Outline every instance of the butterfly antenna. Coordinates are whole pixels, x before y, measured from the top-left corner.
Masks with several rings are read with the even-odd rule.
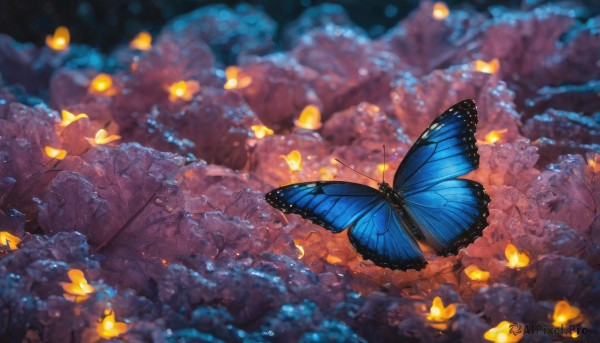
[[[360,175],[361,175],[370,179],[378,183],[378,184],[381,183],[377,180],[362,173],[361,173],[354,169],[337,159],[334,160],[346,167]]]
[[[386,161],[386,156],[385,145],[383,145],[383,163],[382,180],[383,180],[382,183],[385,183],[385,179]]]

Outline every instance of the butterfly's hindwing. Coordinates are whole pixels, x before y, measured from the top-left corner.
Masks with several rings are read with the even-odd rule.
[[[402,270],[413,269],[419,270],[427,264],[418,245],[412,236],[410,235],[401,222],[398,214],[389,202],[382,201],[361,216],[359,220],[349,229],[348,234],[350,240],[357,250],[360,253],[367,259],[374,261],[377,265],[393,269],[398,269]]]
[[[432,186],[428,189],[405,197],[405,209],[409,214],[419,225],[427,243],[442,255],[456,254],[459,249],[469,244],[482,234],[482,230],[488,225],[486,219],[489,213],[488,208],[489,198],[482,185],[475,181],[458,179],[445,181]]]

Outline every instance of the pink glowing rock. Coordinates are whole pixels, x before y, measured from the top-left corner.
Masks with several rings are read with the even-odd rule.
[[[238,94],[221,90],[208,90],[187,104],[178,104],[179,109],[165,108],[153,108],[150,112],[132,119],[128,117],[127,122],[118,121],[128,127],[121,128],[124,139],[141,142],[158,149],[176,152],[183,155],[189,154],[212,163],[222,164],[237,169],[242,168],[247,161],[248,149],[246,142],[251,136],[250,128],[259,122],[255,115]],[[131,126],[134,120],[138,122],[135,126]]]
[[[191,39],[205,42],[221,60],[227,64],[234,64],[238,55],[261,55],[270,51],[273,44],[272,40],[276,29],[276,23],[264,13],[246,4],[241,4],[232,9],[225,5],[217,5],[207,6],[174,19],[167,24],[162,32],[172,34],[176,36],[185,36]]]
[[[131,71],[125,76],[121,91],[114,97],[112,110],[114,118],[121,127],[133,129],[139,125],[138,121],[157,104],[169,108],[169,86],[176,82],[192,80],[199,82],[200,86],[214,82],[214,56],[208,47],[200,41],[191,42],[184,37],[176,38],[170,34],[164,34],[158,38],[157,42],[151,50],[140,56],[133,66]],[[175,110],[179,109],[185,102],[180,101],[173,104]]]
[[[483,288],[472,298],[470,306],[475,313],[481,313],[488,318],[491,323],[498,323],[509,318],[514,322],[527,322],[533,319],[530,314],[536,306],[534,299],[530,291],[523,291],[516,288],[500,284],[496,284],[492,286]],[[543,320],[546,318],[534,318],[537,320]]]
[[[508,186],[514,186],[520,189],[524,188],[532,182],[534,178],[538,176],[539,171],[534,167],[539,157],[538,149],[525,139],[521,139],[513,143],[495,144],[480,144],[477,151],[480,155],[480,162],[479,167],[476,171],[472,173],[472,179],[480,182],[486,186],[499,186],[503,185]],[[495,192],[493,187],[487,187],[487,191],[494,196]]]
[[[65,109],[74,114],[79,114],[83,113],[87,114],[90,121],[94,124],[96,128],[103,128],[110,129],[115,128],[114,132],[117,130],[111,114],[111,99],[106,97],[95,97],[92,101],[61,107],[61,109]]]
[[[244,175],[228,168],[216,165],[208,165],[203,161],[193,163],[181,169],[177,178],[180,182],[180,186],[185,195],[185,210],[191,213],[199,213],[217,210],[222,211],[229,211],[229,216],[244,216],[244,219],[256,218],[262,221],[271,217],[272,213],[278,213],[270,206],[264,206],[262,193],[256,193],[255,189],[265,189],[265,192],[269,188],[252,175]],[[238,200],[232,204],[230,199],[234,196],[239,196]],[[251,215],[245,209],[251,210],[251,207],[255,207],[254,211],[250,211]]]
[[[64,281],[70,264],[79,268],[90,270],[99,268],[97,262],[90,259],[90,252],[83,236],[78,233],[62,233],[51,238],[34,235],[29,239],[23,241],[20,249],[14,251],[0,260],[1,278],[0,286],[2,290],[4,308],[9,309],[11,315],[4,318],[9,321],[12,329],[17,334],[25,335],[25,331],[34,327],[45,326],[49,329],[44,331],[45,341],[57,341],[64,337],[64,318],[74,327],[80,329],[85,324],[73,315],[72,302],[68,302],[62,296],[63,292],[59,282]],[[24,325],[25,321],[29,321],[30,325]],[[61,321],[63,325],[56,325]]]
[[[546,137],[551,139],[573,141],[586,144],[592,144],[599,141],[600,135],[600,122],[589,117],[576,113],[560,111],[551,109],[544,113],[533,117],[525,123],[522,130],[527,137],[533,140],[543,137]]]
[[[212,300],[213,294],[219,292],[219,285],[213,281],[205,279],[200,273],[189,269],[181,265],[171,265],[168,269],[162,276],[159,282],[159,291],[158,295],[159,299],[174,308],[186,308],[190,311],[197,306],[208,303]]]
[[[517,124],[520,117],[513,103],[514,93],[507,88],[506,84],[495,76],[474,71],[456,70],[437,70],[420,79],[411,78],[399,80],[391,95],[395,112],[399,116],[405,131],[411,138],[416,139],[435,118],[452,105],[464,99],[474,99],[477,105],[478,113],[478,121],[476,136],[479,140],[483,140],[486,135],[493,130],[506,130],[503,135],[502,141],[511,142],[521,137]]]
[[[322,138],[317,133],[297,132],[290,135],[276,135],[268,136],[256,142],[253,159],[250,163],[254,171],[267,183],[275,186],[304,180],[308,181],[317,179],[322,165],[321,160],[327,155],[327,149]],[[285,158],[294,150],[300,152],[301,158],[300,169],[291,170]]]
[[[38,60],[40,57],[39,49],[32,44],[22,44],[17,42],[7,35],[0,35],[0,72],[7,81],[19,84],[32,91],[37,91],[43,87],[49,78],[53,68],[60,64],[59,59],[61,59],[58,54],[55,57],[48,60]],[[36,62],[40,63],[36,69],[32,65]]]
[[[89,140],[94,138],[97,130],[89,120],[84,118],[85,119],[78,120],[63,128],[60,132],[60,136],[63,142],[62,149],[68,151],[69,156],[79,156],[88,150],[91,146]]]
[[[33,201],[33,197],[40,194],[45,183],[44,174],[46,168],[44,164],[46,160],[40,147],[31,143],[24,139],[19,138],[17,139],[0,139],[0,154],[5,161],[9,161],[9,163],[4,163],[0,173],[0,187],[4,196],[2,203],[4,209],[16,208],[26,213],[34,213],[36,210]]]
[[[50,91],[53,105],[59,108],[83,102],[88,94],[88,89],[91,79],[98,73],[94,70],[88,70],[84,71],[78,70],[74,70],[62,68],[55,73],[50,80]]]
[[[158,152],[135,145],[122,145],[119,149],[99,148],[90,150],[82,157],[86,160],[76,160],[69,166],[72,171],[61,171],[53,181],[49,191],[40,205],[40,225],[49,234],[65,231],[79,231],[85,234],[95,251],[109,256],[104,263],[106,276],[113,279],[125,268],[129,270],[128,278],[120,279],[119,283],[140,289],[148,282],[146,275],[157,275],[164,267],[162,260],[170,260],[181,253],[193,251],[199,242],[195,241],[193,232],[198,226],[189,220],[181,210],[183,203],[180,192],[176,186],[167,184],[172,179],[182,163],[181,159],[172,155]],[[142,200],[134,203],[128,201],[134,194]],[[138,248],[131,249],[132,242],[137,242]],[[134,267],[124,267],[133,260]],[[164,218],[157,222],[156,218]]]
[[[479,315],[470,313],[466,313],[456,319],[456,323],[452,326],[454,330],[460,332],[460,336],[462,340],[467,341],[481,341],[484,334],[491,326],[483,321]]]
[[[291,54],[297,59],[299,63],[315,70],[320,76],[311,82],[322,102],[324,119],[328,118],[332,113],[343,110],[362,101],[379,104],[388,100],[389,84],[394,73],[401,65],[398,57],[391,53],[378,48],[366,37],[348,28],[329,25],[322,29],[314,30],[303,36]]]
[[[88,68],[92,67],[97,68],[101,68],[104,61],[104,57],[90,47],[73,45],[69,47],[68,51],[60,52],[56,52],[47,47],[36,47],[30,43],[18,43],[10,37],[5,35],[0,35],[0,72],[6,80],[12,84],[17,84],[21,85],[31,93],[38,93],[46,88],[52,74],[57,69],[63,66],[74,69]]]
[[[597,143],[600,138],[600,123],[592,118],[575,113],[552,110],[552,109],[544,113],[533,117],[527,121],[522,130],[525,135],[534,141],[540,150],[541,160],[546,163],[555,161],[561,155],[569,153],[578,153],[584,155],[589,151],[600,151],[600,145]]]
[[[210,163],[221,164],[240,170],[246,163],[248,155],[246,141],[251,136],[250,130],[251,126],[259,123],[254,113],[249,109],[240,96],[232,92],[225,92],[219,91],[205,96],[194,101],[182,109],[173,125],[180,136],[193,142],[195,147],[190,151],[196,156],[205,160]]]
[[[536,264],[537,275],[531,288],[531,290],[535,298],[541,300],[560,299],[567,298],[577,302],[580,299],[597,299],[598,291],[594,289],[592,285],[594,281],[598,276],[593,273],[591,268],[583,261],[575,257],[570,257],[553,254],[541,256]]]
[[[29,107],[15,102],[10,105],[5,117],[1,118],[2,122],[0,126],[0,135],[4,138],[22,138],[42,148],[47,145],[56,146],[60,146],[60,141],[57,136],[54,129],[54,124],[58,121],[58,117],[57,113],[44,106]]]
[[[22,241],[25,236],[25,223],[26,219],[24,214],[16,210],[13,209],[5,212],[0,210],[0,227],[3,231],[7,231],[12,234],[22,239]],[[0,190],[0,208],[4,208],[4,203],[6,196],[3,192],[5,190]]]
[[[529,77],[556,49],[556,43],[560,36],[566,32],[573,24],[573,19],[568,12],[562,11],[559,7],[549,6],[539,7],[530,12],[522,13],[513,13],[507,12],[493,19],[489,28],[485,31],[481,48],[481,54],[484,60],[489,60],[493,58],[498,58],[501,66],[501,74],[507,82],[531,85],[544,85],[533,77]],[[542,40],[537,37],[544,37]]]
[[[447,18],[436,20],[432,16],[434,5],[431,1],[420,2],[419,8],[406,19],[402,20],[398,25],[387,32],[378,42],[380,46],[395,53],[414,75],[424,75],[436,69],[446,68],[451,65],[473,61],[473,54],[480,45],[480,41],[483,34],[482,25],[485,20],[485,16],[479,13],[469,12],[452,8]]]
[[[589,244],[587,240],[575,230],[569,228],[566,224],[559,222],[547,221],[541,229],[535,230],[531,230],[529,235],[523,238],[524,245],[528,246],[529,251],[533,256],[537,256],[552,253],[556,253],[562,256],[576,256],[583,257],[591,262],[593,260],[594,253],[598,253],[598,247],[594,245]]]
[[[48,181],[45,177],[46,170],[52,166],[52,160],[44,154],[44,146],[60,147],[61,143],[54,130],[54,123],[57,114],[44,107],[36,107],[32,108],[18,103],[11,103],[0,120],[0,154],[4,162],[0,171],[0,187],[7,195],[3,202],[6,209],[15,208],[28,214],[36,213],[33,197],[40,195]]]
[[[173,288],[174,284],[164,283],[163,290],[161,297],[165,302],[170,303],[177,300],[190,304],[190,306],[217,303],[226,308],[233,316],[235,325],[249,325],[264,315],[264,311],[281,306],[286,299],[285,294],[285,286],[280,279],[269,274],[258,270],[242,270],[232,264],[230,271],[224,271],[205,272],[199,275],[192,272],[190,276],[185,276],[192,283],[185,288],[196,286],[206,291],[190,293],[191,300],[185,299],[180,292]],[[185,269],[179,268],[174,271],[184,277]],[[201,279],[209,277],[209,282]],[[175,283],[182,283],[178,279]],[[177,273],[170,278],[176,277]],[[163,279],[168,282],[169,278]],[[238,287],[244,285],[246,287]]]
[[[524,109],[529,117],[535,115],[544,113],[549,108],[571,112],[582,113],[587,116],[593,117],[595,113],[600,112],[600,107],[596,101],[597,94],[600,90],[600,82],[595,80],[581,85],[568,85],[553,87],[544,87],[539,89],[525,101],[525,105]]]
[[[14,102],[16,102],[17,97],[9,88],[1,87],[0,88],[0,118],[5,118],[8,114],[9,108],[10,110],[10,105]]]
[[[560,158],[558,163],[549,166],[533,183],[529,191],[529,195],[538,211],[541,218],[552,220],[560,220],[581,234],[587,231],[595,218],[597,197],[591,190],[598,188],[597,181],[589,177],[585,167],[586,163],[582,157],[577,155],[568,155]]]
[[[300,65],[297,61],[287,55],[279,54],[274,54],[265,57],[245,59],[242,65],[239,78],[250,77],[252,80],[250,85],[235,91],[243,94],[245,100],[265,125],[276,131],[292,128],[294,120],[298,118],[303,108],[310,104],[318,106],[321,102],[308,82],[318,76],[314,70]]]
[[[388,115],[377,106],[366,103],[362,103],[344,111],[336,113],[327,121],[323,128],[322,133],[323,137],[336,146],[345,145],[351,145],[380,149],[382,144],[387,144],[390,149],[395,148],[400,149],[410,142],[408,138],[402,131],[401,126],[394,115]]]
[[[600,19],[596,18],[589,19],[586,23],[579,25],[574,25],[570,31],[560,41],[555,48],[556,49],[550,58],[546,59],[542,65],[537,69],[534,77],[537,84],[542,84],[556,86],[567,84],[582,84],[592,80],[596,80],[600,77],[600,73],[597,68],[588,68],[588,66],[594,65],[600,56],[599,54],[600,44],[598,38],[598,28],[600,28]]]
[[[272,242],[269,238],[277,239],[277,232],[271,234],[269,230],[264,227],[259,226],[255,227],[249,222],[238,216],[234,217],[230,217],[225,214],[213,211],[198,214],[193,216],[200,228],[210,228],[210,230],[203,230],[197,233],[201,243],[197,244],[195,251],[203,256],[213,258],[235,258],[241,255],[251,259],[255,258],[265,251],[270,250],[270,246]],[[292,251],[291,247],[287,246],[286,252]]]
[[[65,264],[73,264],[83,268],[91,268],[93,269],[98,267],[97,261],[88,259],[90,252],[84,236],[79,233],[60,233],[52,237],[42,237],[38,235],[34,235],[29,239],[24,241],[20,249],[14,251],[8,256],[2,259],[3,270],[13,273],[20,273],[39,261],[58,261]],[[51,267],[48,272],[52,272],[56,285],[52,284],[53,289],[57,290],[61,286],[56,282],[67,276],[63,266],[53,272]],[[47,292],[40,285],[38,291]],[[38,277],[32,273],[27,277]]]

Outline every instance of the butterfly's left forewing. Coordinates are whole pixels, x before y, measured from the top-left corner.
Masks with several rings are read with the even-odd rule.
[[[286,213],[298,214],[331,231],[337,233],[349,228],[349,236],[351,241],[364,257],[372,260],[378,265],[396,269],[421,268],[425,263],[424,258],[415,240],[405,229],[392,205],[386,200],[381,192],[365,185],[347,182],[335,181],[328,182],[313,182],[294,184],[282,187],[267,193],[266,200],[273,206]]]

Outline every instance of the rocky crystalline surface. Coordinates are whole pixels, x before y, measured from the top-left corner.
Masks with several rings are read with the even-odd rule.
[[[258,9],[245,4],[232,9],[222,5],[205,7],[169,22],[146,53],[121,47],[105,56],[85,46],[73,46],[65,53],[0,37],[0,229],[22,239],[16,250],[0,244],[0,341],[99,341],[99,322],[112,310],[117,322],[126,322],[127,331],[113,341],[252,341],[351,342],[378,341],[482,341],[484,333],[502,321],[551,327],[555,303],[564,299],[581,310],[582,342],[600,334],[600,205],[600,138],[598,92],[598,12],[575,4],[542,5],[530,2],[520,11],[492,9],[488,12],[452,8],[447,19],[432,18],[433,4],[426,2],[379,39],[373,39],[351,22],[340,6],[326,5],[312,8],[283,30],[283,42],[277,46],[275,22]],[[389,180],[414,140],[441,111],[467,97],[476,100],[479,113],[478,142],[481,166],[466,177],[483,183],[491,198],[489,224],[481,237],[454,256],[440,257],[424,247],[428,268],[403,272],[377,267],[354,250],[345,234],[334,234],[299,217],[282,213],[265,203],[264,192],[288,183],[317,180],[344,180],[376,186],[376,183],[334,162],[337,157],[366,176]],[[74,303],[62,288],[71,269],[80,269],[96,291]],[[456,306],[456,316],[442,324],[426,319],[434,297]],[[307,104],[320,108],[323,123],[319,129],[298,128],[294,124]],[[527,266],[510,268],[504,251],[510,243],[530,257]],[[107,69],[112,77],[112,88],[103,94],[90,90],[91,79]],[[185,97],[170,93],[170,86],[180,81],[197,81],[197,87]],[[487,61],[498,58],[499,68],[493,75],[476,69],[475,58]],[[237,64],[238,82],[226,87],[225,65]],[[88,115],[68,125],[61,124],[61,110]],[[94,139],[101,128],[122,138],[108,143]],[[486,280],[473,280],[466,274],[474,265],[490,275]],[[560,336],[524,336],[523,341],[568,340]],[[291,162],[293,149],[301,154],[301,162]],[[383,167],[383,145],[387,150],[388,170]],[[66,151],[49,153],[47,147]]]

